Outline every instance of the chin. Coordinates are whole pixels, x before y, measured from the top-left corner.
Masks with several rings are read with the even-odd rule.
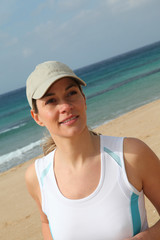
[[[60,136],[67,138],[73,138],[78,136],[82,134],[85,130],[86,129],[88,128],[85,126],[82,128],[83,127],[79,128],[77,127],[66,130],[64,134],[64,131],[63,134]]]

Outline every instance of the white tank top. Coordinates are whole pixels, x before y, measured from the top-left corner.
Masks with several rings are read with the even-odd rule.
[[[104,136],[100,135],[101,159],[101,175],[99,183],[95,191],[88,196],[82,199],[69,199],[63,196],[58,187],[56,181],[53,168],[54,160],[54,151],[50,153],[46,156],[40,159],[36,160],[35,166],[40,187],[42,199],[42,209],[48,219],[51,233],[54,240],[121,240],[125,238],[131,237],[144,230],[148,227],[145,208],[143,191],[139,192],[130,184],[127,178],[123,157],[123,138],[119,137]]]

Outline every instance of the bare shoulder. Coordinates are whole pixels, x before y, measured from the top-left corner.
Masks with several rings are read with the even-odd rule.
[[[125,138],[124,141],[124,154],[126,158],[126,160],[128,160],[131,162],[138,164],[138,166],[143,165],[146,167],[152,164],[158,164],[160,163],[158,158],[154,152],[153,152],[149,146],[139,139],[135,138]]]
[[[143,190],[145,194],[151,201],[155,206],[160,213],[160,190],[159,192],[160,186],[160,162],[158,158],[154,152],[153,152],[149,146],[148,146],[142,141],[138,139],[134,138],[128,138],[124,139],[124,158],[126,169],[127,175],[129,180],[139,191],[143,189]]]
[[[34,180],[35,182],[37,178],[36,176],[35,163],[32,163],[27,169],[25,173],[25,177],[26,183],[30,185],[31,184],[35,185],[34,184]]]
[[[27,169],[25,173],[25,179],[28,191],[32,197],[36,200],[39,189],[39,185],[36,173],[35,167],[35,163],[34,163],[30,165]]]
[[[135,138],[127,137],[129,138],[125,138],[124,141],[124,147],[125,147],[124,149],[126,153],[129,152],[127,153],[138,154],[143,154],[143,152],[145,152],[147,150],[151,150],[144,142],[139,139]]]

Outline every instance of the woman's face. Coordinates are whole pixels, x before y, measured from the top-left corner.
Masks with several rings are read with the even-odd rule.
[[[52,85],[44,96],[36,101],[38,110],[38,113],[34,113],[32,109],[31,113],[33,117],[38,124],[47,128],[53,138],[57,136],[64,137],[71,137],[83,131],[86,127],[87,118],[86,117],[86,101],[85,97],[74,80],[70,78],[62,78],[56,82]]]

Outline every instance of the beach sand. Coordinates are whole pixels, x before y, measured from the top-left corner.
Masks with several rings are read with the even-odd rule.
[[[39,213],[35,202],[31,198],[27,192],[24,179],[24,175],[27,168],[36,159],[32,159],[32,160],[13,168],[6,172],[0,174],[0,240],[42,240],[41,227]],[[99,132],[107,135],[120,136],[132,137],[136,137],[142,140],[149,145],[156,154],[160,159],[160,113],[160,100],[156,101],[148,104],[134,110],[108,123],[101,126],[96,129]],[[158,214],[151,203],[146,198],[146,206],[149,226],[152,226],[159,218]]]

